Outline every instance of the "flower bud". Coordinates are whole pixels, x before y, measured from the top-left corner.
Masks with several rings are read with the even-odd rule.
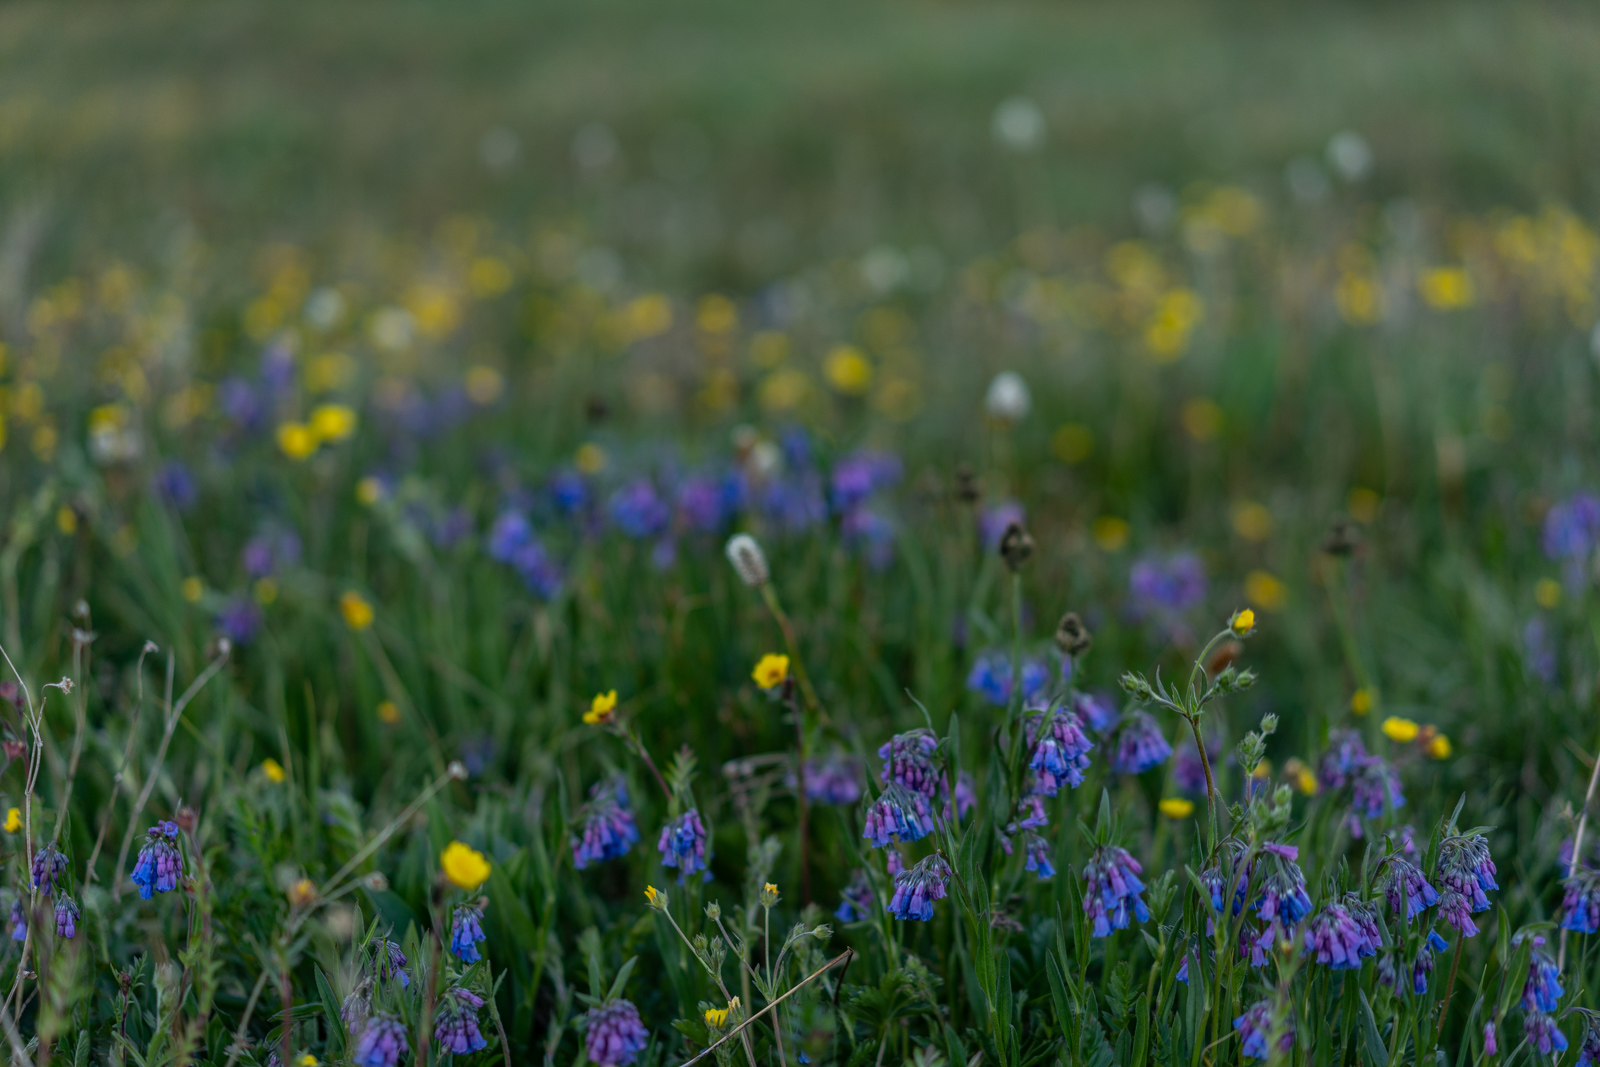
[[[770,579],[770,573],[764,553],[759,544],[754,538],[746,534],[736,534],[728,540],[725,550],[727,557],[743,582],[748,586],[757,587],[765,585]]]
[[[453,760],[447,766],[447,773],[452,780],[465,780],[468,776],[468,772],[464,763],[459,760]]]
[[[1014,573],[1020,570],[1034,552],[1035,545],[1033,539],[1023,528],[1020,523],[1012,522],[1007,527],[1000,540],[999,551],[1008,568]]]
[[[1070,657],[1076,657],[1086,652],[1092,644],[1092,635],[1077,613],[1067,612],[1058,623],[1054,637],[1055,643],[1062,653]]]
[[[370,891],[379,892],[387,890],[389,886],[388,878],[381,872],[374,871],[369,873],[365,879],[366,886]]]
[[[192,834],[198,825],[198,815],[191,807],[184,805],[179,807],[175,814],[174,820],[182,831]]]
[[[708,919],[714,922],[720,919],[720,903],[716,901],[711,901],[705,907],[705,913]]]
[[[765,908],[770,908],[776,905],[779,899],[779,892],[776,885],[770,882],[764,884],[759,895],[759,902]]]
[[[316,884],[308,878],[299,878],[291,885],[287,892],[289,902],[292,908],[303,908],[308,906],[316,900],[318,894]]]
[[[957,465],[955,472],[955,490],[957,498],[961,503],[970,505],[977,503],[981,496],[981,492],[976,475],[969,464],[963,462]]]

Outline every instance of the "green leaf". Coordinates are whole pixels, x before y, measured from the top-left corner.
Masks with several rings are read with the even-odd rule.
[[[1506,979],[1502,987],[1497,1018],[1504,1018],[1514,1001],[1522,995],[1530,966],[1533,938],[1525,937],[1516,947],[1506,971]]]
[[[333,988],[320,966],[314,965],[317,988],[325,1015],[330,1040],[335,1047],[335,1058],[343,1058],[345,1043],[345,1027],[340,1024],[341,1016],[341,1004]]]
[[[1378,1030],[1375,1017],[1365,992],[1358,990],[1363,1037],[1366,1045],[1366,1062],[1371,1067],[1388,1063],[1388,1051]]]
[[[607,994],[606,999],[611,1000],[620,997],[628,979],[637,962],[637,955],[625,961],[620,968]]]

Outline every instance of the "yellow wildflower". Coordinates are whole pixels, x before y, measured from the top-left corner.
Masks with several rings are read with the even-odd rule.
[[[286,779],[286,772],[280,763],[274,759],[269,757],[262,762],[261,769],[268,780],[274,784],[283,783]]]
[[[320,1061],[312,1053],[305,1053],[296,1061],[296,1067],[320,1067]]]
[[[398,722],[400,718],[400,711],[394,701],[386,700],[377,704],[376,713],[380,721],[388,725],[392,725]]]
[[[1244,586],[1246,597],[1250,602],[1267,611],[1276,611],[1282,607],[1287,594],[1287,589],[1283,582],[1273,575],[1263,570],[1254,570],[1247,575]]]
[[[318,407],[311,414],[310,429],[318,441],[333,442],[345,440],[354,434],[357,426],[357,414],[352,408],[341,404],[326,404]]]
[[[4,824],[4,830],[8,833],[15,834],[22,830],[24,824],[21,814],[20,809],[12,806],[7,812]]]
[[[318,449],[319,439],[315,431],[308,425],[296,422],[288,422],[280,425],[275,436],[280,449],[286,456],[297,461],[306,459]]]
[[[1363,687],[1356,690],[1350,698],[1350,711],[1357,716],[1363,716],[1369,713],[1373,706],[1374,700],[1372,692],[1368,689]]]
[[[829,383],[836,391],[849,396],[859,396],[865,394],[870,386],[874,369],[861,351],[853,346],[842,345],[833,349],[826,358],[824,364],[824,374]]]
[[[1107,552],[1118,552],[1127,544],[1130,533],[1130,526],[1126,520],[1113,516],[1101,516],[1093,523],[1091,534],[1098,547]]]
[[[1250,634],[1255,627],[1255,614],[1250,608],[1234,613],[1229,622],[1229,627],[1234,634],[1241,637]]]
[[[667,895],[661,891],[652,886],[647,885],[645,893],[648,905],[653,908],[665,910],[667,906]]]
[[[592,443],[586,443],[577,450],[575,458],[575,465],[581,473],[588,475],[595,475],[605,468],[607,461],[606,452],[599,446]]]
[[[592,698],[590,709],[582,715],[584,723],[591,725],[604,724],[609,723],[614,717],[615,709],[617,705],[617,693],[614,689],[604,693],[598,694]]]
[[[1160,813],[1165,817],[1176,820],[1187,818],[1193,814],[1195,807],[1194,801],[1181,797],[1168,797],[1160,800],[1158,806]]]
[[[709,1027],[720,1029],[726,1025],[729,1013],[728,1009],[707,1009],[704,1014],[705,1023]]]
[[[459,841],[452,841],[440,854],[440,866],[448,880],[459,888],[470,891],[476,889],[489,879],[492,866],[482,853]]]
[[[353,591],[347,591],[340,597],[339,608],[348,627],[355,631],[362,631],[369,627],[374,620],[374,611],[371,605],[359,594]]]
[[[1559,605],[1562,597],[1562,588],[1558,582],[1549,578],[1538,580],[1535,587],[1535,599],[1539,606],[1546,609],[1553,609]]]
[[[193,603],[199,601],[205,589],[202,580],[197,576],[189,576],[182,581],[180,588],[181,595],[186,602]]]
[[[1273,527],[1273,520],[1270,510],[1259,502],[1248,500],[1241,500],[1234,503],[1230,510],[1231,524],[1238,535],[1248,541],[1259,542],[1266,540],[1271,534]]]
[[[257,580],[252,587],[255,600],[263,606],[267,606],[275,602],[278,594],[278,585],[276,580],[270,577],[264,577]]]
[[[313,881],[307,878],[302,878],[295,881],[290,887],[287,894],[291,906],[297,908],[303,908],[314,902],[317,896],[317,887]]]
[[[1457,310],[1471,306],[1474,300],[1474,289],[1470,278],[1466,271],[1458,267],[1442,267],[1425,270],[1418,279],[1418,287],[1425,302],[1433,309],[1442,311]]]
[[[1285,774],[1288,779],[1298,791],[1307,796],[1315,795],[1319,787],[1315,773],[1302,761],[1297,758],[1291,758],[1286,763],[1284,768]]]
[[[789,669],[789,657],[781,654],[765,654],[751,673],[753,678],[763,689],[771,689],[787,681]]]
[[[465,391],[472,402],[480,406],[487,406],[499,399],[504,390],[504,378],[501,372],[493,367],[485,365],[476,365],[468,370],[465,381]]]
[[[1452,755],[1453,747],[1447,736],[1441,733],[1436,733],[1429,743],[1427,749],[1428,755],[1432,758],[1438,760],[1448,759]]]
[[[373,476],[362,477],[356,488],[356,499],[362,504],[369,507],[376,503],[383,498],[385,490],[381,480]]]
[[[1416,722],[1403,718],[1391,716],[1383,721],[1381,728],[1386,737],[1393,741],[1401,743],[1408,743],[1416,739],[1421,729]]]
[[[63,534],[70,536],[76,533],[78,526],[78,519],[76,511],[70,506],[62,505],[56,513],[56,522],[58,530]]]

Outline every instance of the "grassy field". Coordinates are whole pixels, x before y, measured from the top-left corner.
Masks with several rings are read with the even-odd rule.
[[[720,1065],[1046,1065],[1532,1063],[1599,1048],[1600,849],[1586,815],[1596,779],[1600,174],[1600,15],[1561,4],[639,4],[11,4],[0,11],[0,642],[14,666],[0,702],[1,907],[13,907],[0,968],[0,1043],[13,1063],[683,1064],[705,1051]]]

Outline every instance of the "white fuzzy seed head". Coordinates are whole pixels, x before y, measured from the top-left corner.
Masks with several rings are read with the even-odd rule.
[[[756,539],[746,534],[737,534],[729,539],[725,549],[727,557],[743,582],[748,586],[757,587],[764,585],[770,580],[770,573],[764,553]]]
[[[1014,371],[1006,371],[997,375],[990,384],[985,399],[985,407],[991,418],[1011,423],[1020,422],[1031,410],[1031,395],[1026,381]]]

